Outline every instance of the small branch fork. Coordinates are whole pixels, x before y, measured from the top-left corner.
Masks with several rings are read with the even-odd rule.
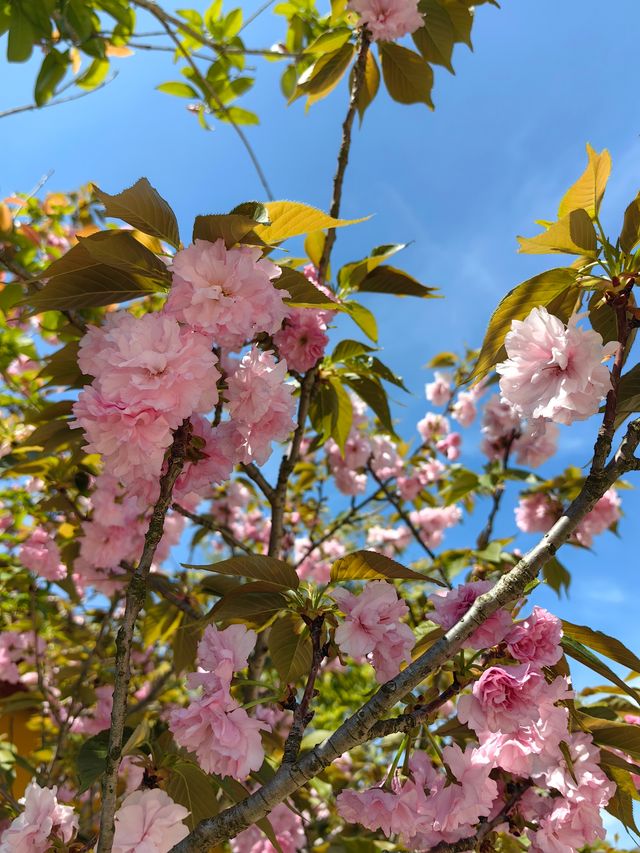
[[[168,458],[168,467],[160,482],[160,495],[154,507],[146,535],[142,555],[128,585],[125,602],[125,612],[116,639],[115,678],[109,740],[106,767],[102,783],[102,801],[99,839],[96,853],[110,853],[113,844],[117,778],[120,764],[128,701],[128,691],[131,672],[131,653],[136,621],[145,601],[149,572],[159,543],[163,534],[165,517],[170,506],[173,487],[184,465],[191,436],[191,423],[187,420],[176,430]]]
[[[301,701],[294,710],[292,726],[284,746],[282,764],[291,764],[295,762],[298,756],[305,728],[311,721],[314,715],[310,708],[311,703],[316,693],[315,684],[327,651],[326,646],[323,642],[324,630],[324,615],[322,614],[312,619],[305,619],[312,641],[312,662],[310,671]]]
[[[585,480],[581,492],[547,534],[509,572],[502,576],[491,590],[478,598],[460,620],[426,651],[396,677],[385,684],[357,711],[340,726],[330,738],[304,754],[295,763],[283,763],[269,782],[241,802],[200,823],[190,835],[173,848],[173,853],[205,852],[228,839],[267,815],[276,805],[293,794],[343,753],[371,739],[376,733],[375,725],[405,696],[458,652],[465,640],[497,610],[517,600],[546,563],[569,538],[581,521],[610,487],[627,472],[640,469],[640,460],[634,456],[640,442],[640,419],[631,422],[617,452],[611,461],[601,469],[593,468]]]

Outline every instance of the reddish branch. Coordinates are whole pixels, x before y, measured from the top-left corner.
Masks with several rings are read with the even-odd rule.
[[[311,703],[316,694],[315,684],[326,654],[326,648],[323,641],[324,633],[324,615],[322,614],[311,620],[306,620],[312,642],[312,660],[311,667],[301,701],[295,709],[293,717],[292,727],[285,743],[282,761],[283,765],[295,762],[298,756],[305,729],[312,719],[314,714],[310,709]]]

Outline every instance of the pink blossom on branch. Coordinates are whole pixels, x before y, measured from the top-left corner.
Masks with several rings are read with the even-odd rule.
[[[282,328],[272,337],[280,355],[286,360],[289,368],[303,374],[314,366],[323,356],[329,340],[324,316],[325,312],[318,311],[308,308],[291,309],[285,320]]]
[[[18,554],[19,559],[25,567],[44,579],[51,581],[58,581],[64,579],[67,574],[66,566],[62,563],[59,549],[55,542],[44,528],[38,527],[31,532],[28,538],[20,547]]]
[[[208,695],[220,693],[228,698],[233,674],[247,666],[248,658],[255,645],[257,634],[252,630],[248,630],[243,624],[231,625],[220,632],[215,625],[211,624],[206,627],[197,649],[197,662],[201,670],[191,674],[188,679],[189,686],[193,688],[201,686]]]
[[[424,20],[418,9],[417,0],[350,0],[349,6],[360,14],[363,24],[366,24],[373,40],[392,41],[413,32],[423,26]]]
[[[306,847],[307,843],[302,818],[284,803],[279,803],[269,814],[269,819],[282,853],[293,853]],[[276,849],[259,828],[255,824],[241,832],[230,841],[232,853],[276,853]]]
[[[115,815],[115,832],[113,842],[113,853],[168,853],[172,847],[188,835],[189,831],[183,821],[190,813],[184,806],[175,803],[165,791],[156,788],[148,790],[136,791],[125,798]]]
[[[272,281],[280,275],[280,268],[262,256],[262,250],[256,247],[242,246],[227,249],[222,238],[212,242],[197,239],[194,244],[177,253],[172,261],[173,283],[165,310],[180,321],[209,334],[217,345],[234,350],[239,349],[259,332],[275,333],[280,327],[288,309],[283,301],[289,294],[274,287]]]
[[[376,680],[382,683],[398,673],[402,662],[411,660],[411,650],[415,644],[415,637],[409,627],[399,620],[409,612],[406,603],[398,597],[395,587],[384,581],[373,581],[367,585],[362,593],[357,596],[343,589],[335,589],[331,595],[345,615],[345,621],[336,628],[335,639],[342,652],[355,658],[371,655],[373,665],[376,670]]]
[[[603,345],[602,338],[595,330],[579,328],[577,315],[572,316],[567,327],[544,307],[534,308],[523,321],[514,320],[504,341],[508,359],[496,365],[503,400],[511,404],[517,413],[524,417],[549,419],[558,423],[570,424],[577,420],[584,420],[597,412],[602,401],[611,387],[610,372],[603,362],[615,354],[619,343],[613,342]]]
[[[431,620],[446,630],[454,626],[469,609],[478,597],[492,588],[493,584],[489,581],[477,581],[459,585],[451,590],[438,590],[430,596],[430,600],[435,610],[428,615]],[[473,632],[462,645],[463,648],[482,649],[489,648],[502,642],[512,625],[512,618],[508,611],[501,608],[484,621],[482,625]]]
[[[57,798],[57,787],[49,788],[41,787],[33,780],[26,788],[24,800],[24,810],[0,836],[0,853],[45,853],[53,848],[53,838],[68,845],[78,828],[78,820],[71,807],[59,804]]]
[[[517,660],[522,663],[530,663],[540,668],[544,666],[552,666],[558,662],[562,656],[563,652],[560,644],[562,636],[562,625],[561,620],[542,608],[535,606],[531,615],[527,618],[514,626],[505,639],[509,653]]]
[[[427,400],[434,406],[439,407],[444,406],[448,403],[452,396],[451,382],[447,376],[441,372],[437,371],[434,374],[434,379],[431,383],[427,383],[425,387],[425,395]]]

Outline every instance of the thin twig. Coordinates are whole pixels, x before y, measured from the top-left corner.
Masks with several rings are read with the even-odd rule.
[[[113,81],[117,76],[118,71],[114,71],[113,75],[96,86],[92,89],[75,93],[71,95],[49,101],[41,105],[34,103],[13,108],[0,112],[0,119],[26,112],[57,106],[80,99],[95,93]]]
[[[180,29],[201,43],[208,45],[208,41],[186,24],[168,14],[155,3],[148,0],[135,0],[135,4],[148,10],[160,23],[176,46],[197,77],[202,88],[209,98],[224,115],[240,139],[253,164],[261,184],[266,193],[269,200],[273,200],[274,196],[264,172],[255,152],[242,128],[234,121],[229,111],[207,80],[202,74],[188,51],[184,46],[170,25],[172,23]]]
[[[192,512],[178,504],[174,503],[171,508],[178,513],[189,519],[195,524],[220,535],[229,547],[234,547],[239,549],[251,555],[253,551],[236,537],[228,527],[218,524],[212,519]]]
[[[291,728],[284,745],[282,763],[289,764],[295,762],[298,756],[305,729],[313,717],[313,713],[310,709],[311,703],[315,695],[315,684],[326,653],[325,645],[323,641],[324,629],[324,613],[307,622],[312,643],[312,659],[311,666],[301,701],[295,709]]]
[[[99,838],[97,853],[110,853],[113,843],[117,777],[121,759],[124,729],[127,713],[128,691],[131,672],[130,665],[133,640],[137,618],[145,602],[148,575],[159,543],[163,535],[165,517],[170,505],[174,485],[184,465],[191,434],[191,424],[187,419],[176,431],[169,453],[167,470],[160,480],[160,495],[154,507],[145,537],[143,551],[139,562],[129,582],[126,593],[125,612],[116,639],[115,678],[109,740],[105,771],[102,783],[102,801]]]
[[[495,488],[492,495],[492,506],[485,526],[477,538],[476,546],[478,550],[482,550],[487,547],[492,535],[495,521],[500,508],[505,489],[504,482],[500,482]],[[502,461],[502,473],[508,468],[510,454],[515,440],[519,434],[517,431],[513,431],[507,441],[504,451]]]

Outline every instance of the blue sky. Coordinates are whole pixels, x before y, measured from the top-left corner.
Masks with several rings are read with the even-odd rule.
[[[614,168],[604,206],[604,223],[616,236],[625,206],[640,189],[640,146],[636,75],[629,72],[640,29],[640,5],[634,0],[518,0],[506,0],[501,10],[485,5],[477,9],[473,53],[459,45],[454,55],[455,76],[437,68],[433,114],[423,106],[399,106],[381,92],[355,136],[345,188],[344,216],[376,215],[366,223],[339,232],[335,258],[338,264],[362,257],[378,243],[414,242],[395,260],[423,283],[440,286],[446,299],[418,301],[368,298],[368,305],[385,313],[380,332],[385,361],[402,374],[414,394],[395,409],[407,437],[426,408],[422,388],[428,376],[422,367],[437,351],[479,344],[491,310],[509,288],[554,263],[554,257],[517,255],[516,235],[536,233],[535,219],[553,218],[563,190],[583,171],[585,142],[611,151]],[[0,124],[3,168],[0,172],[0,195],[30,190],[45,172],[55,170],[47,189],[68,190],[91,180],[114,193],[145,174],[175,208],[187,237],[194,214],[225,211],[243,200],[264,197],[252,167],[230,128],[218,126],[212,134],[203,132],[183,101],[154,91],[155,84],[177,78],[169,54],[140,53],[117,63],[119,77],[103,90],[72,104],[4,119]],[[261,126],[247,129],[278,198],[292,198],[326,208],[347,97],[346,82],[305,115],[302,101],[287,107],[277,85],[278,66],[258,61],[258,83],[243,105],[260,113]],[[606,533],[596,542],[595,553],[566,549],[562,557],[574,575],[570,599],[559,602],[549,590],[536,591],[536,600],[572,620],[615,634],[638,652],[635,540],[634,518],[640,509],[638,492],[624,492],[623,540]],[[8,66],[3,47],[0,62],[0,111],[29,101],[37,65]],[[562,451],[545,471],[588,462],[596,426],[594,421],[563,434]],[[266,47],[279,39],[281,23],[266,12],[245,31],[248,45]],[[500,517],[499,533],[513,533],[510,507]],[[468,462],[481,461],[468,440]]]

